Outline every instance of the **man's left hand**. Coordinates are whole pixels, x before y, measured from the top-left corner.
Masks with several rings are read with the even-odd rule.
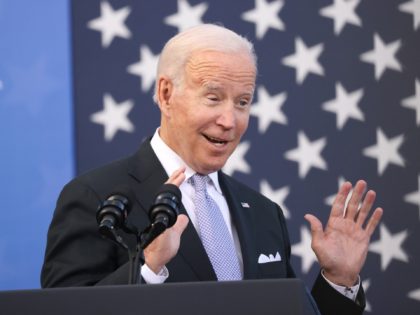
[[[382,208],[376,208],[366,225],[364,225],[376,197],[376,193],[372,190],[368,191],[359,209],[367,185],[364,180],[358,181],[353,190],[352,196],[346,208],[345,206],[346,200],[352,188],[352,184],[347,182],[342,185],[334,201],[326,227],[323,229],[322,223],[314,216],[310,214],[305,215],[305,219],[310,223],[312,236],[312,247],[324,272],[324,276],[332,282],[338,285],[349,287],[353,286],[357,282],[358,276],[365,262],[368,250],[370,239],[382,216],[383,212]]]

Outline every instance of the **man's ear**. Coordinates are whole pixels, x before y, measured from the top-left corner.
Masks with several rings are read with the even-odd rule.
[[[172,81],[172,80],[165,76],[160,76],[158,80],[157,89],[157,94],[156,92],[158,103],[158,105],[160,109],[162,114],[166,116],[169,116],[171,104],[172,99],[174,91],[174,85]]]

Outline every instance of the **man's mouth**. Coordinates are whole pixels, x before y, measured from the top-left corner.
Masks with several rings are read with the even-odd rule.
[[[224,145],[227,144],[228,141],[218,138],[213,137],[203,134],[204,137],[210,142],[214,144],[220,145]]]

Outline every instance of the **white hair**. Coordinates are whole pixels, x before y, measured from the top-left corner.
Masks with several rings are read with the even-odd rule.
[[[175,84],[179,84],[183,77],[183,70],[191,55],[195,52],[205,50],[210,50],[229,53],[241,53],[248,54],[254,65],[257,71],[257,59],[253,45],[250,41],[236,33],[224,27],[212,24],[203,24],[188,29],[172,37],[165,45],[162,51],[158,62],[155,89],[154,100],[157,104],[157,90],[158,78],[162,75],[168,76]]]

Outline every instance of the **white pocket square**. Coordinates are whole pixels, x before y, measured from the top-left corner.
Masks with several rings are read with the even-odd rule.
[[[258,263],[261,264],[269,263],[279,261],[281,261],[281,257],[279,253],[280,252],[276,252],[276,254],[274,257],[273,254],[269,254],[268,256],[261,253],[258,259]]]

